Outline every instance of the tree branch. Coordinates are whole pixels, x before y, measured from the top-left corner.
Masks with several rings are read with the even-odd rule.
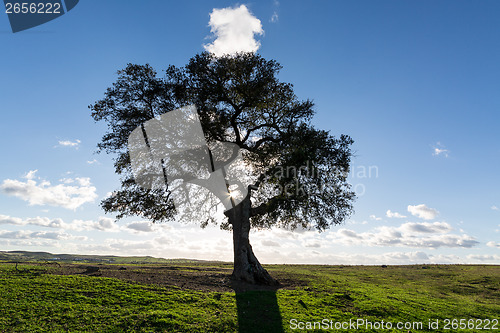
[[[250,211],[250,217],[253,217],[259,215],[263,215],[267,213],[268,212],[268,208],[280,200],[279,196],[275,196],[267,201],[266,203],[263,203],[256,207],[252,207]]]

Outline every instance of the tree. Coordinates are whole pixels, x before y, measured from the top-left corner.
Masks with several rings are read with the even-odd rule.
[[[207,142],[230,142],[238,145],[243,152],[244,162],[255,176],[255,182],[248,187],[248,193],[243,201],[225,213],[226,221],[217,221],[214,216],[198,221],[203,227],[210,223],[219,223],[222,229],[233,230],[234,262],[233,278],[259,284],[277,284],[255,257],[249,241],[249,228],[315,228],[320,231],[341,223],[352,213],[355,196],[347,181],[351,158],[352,139],[346,134],[336,138],[326,131],[314,128],[310,122],[314,113],[312,100],[298,100],[290,83],[279,82],[277,76],[282,67],[276,62],[252,53],[243,53],[218,57],[208,53],[195,55],[185,67],[169,66],[162,79],[150,65],[128,64],[125,69],[118,71],[118,79],[106,92],[104,98],[89,106],[95,121],[105,121],[109,127],[98,146],[100,151],[117,154],[115,161],[116,173],[121,175],[121,189],[101,202],[104,211],[118,213],[117,219],[127,216],[137,215],[155,222],[162,222],[174,219],[176,211],[168,188],[148,190],[137,185],[132,175],[130,158],[127,149],[127,139],[132,131],[146,121],[169,111],[187,105],[195,103]]]

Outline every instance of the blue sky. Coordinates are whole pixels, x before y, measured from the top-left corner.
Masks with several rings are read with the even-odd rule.
[[[150,64],[160,72],[170,64],[181,66],[216,38],[210,31],[210,14],[214,9],[247,7],[253,18],[260,20],[263,33],[253,36],[260,45],[257,52],[283,64],[279,79],[293,83],[298,97],[314,99],[316,106],[315,125],[337,135],[343,133],[353,136],[355,153],[351,182],[359,194],[352,219],[323,233],[275,230],[252,233],[251,238],[256,254],[264,263],[395,264],[420,263],[500,263],[500,149],[498,127],[500,120],[500,61],[500,3],[496,1],[317,1],[208,2],[116,1],[82,0],[72,11],[53,21],[32,29],[12,34],[6,14],[0,14],[0,38],[2,42],[0,94],[2,117],[0,179],[0,249],[128,255],[145,255],[232,260],[231,235],[216,228],[201,229],[196,225],[167,224],[153,225],[138,218],[130,218],[114,223],[112,215],[105,215],[98,202],[119,185],[110,156],[95,153],[97,144],[105,131],[104,125],[94,123],[86,106],[103,97],[104,90],[116,80],[116,72],[128,63]]]

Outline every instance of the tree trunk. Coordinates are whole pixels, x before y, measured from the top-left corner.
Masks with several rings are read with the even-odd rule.
[[[250,191],[246,198],[232,209],[224,213],[228,218],[233,230],[234,267],[232,275],[232,279],[239,281],[244,281],[252,284],[267,285],[279,285],[278,281],[271,277],[269,273],[263,268],[254,254],[249,241],[250,221],[250,215],[251,205]]]

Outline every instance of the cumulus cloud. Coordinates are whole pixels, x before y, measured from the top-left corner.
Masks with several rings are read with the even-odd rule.
[[[344,229],[340,231],[336,229],[320,234],[314,231],[307,231],[297,234],[282,230],[252,231],[251,236],[252,244],[256,244],[259,260],[264,263],[307,263],[330,264],[398,264],[421,263],[447,263],[488,262],[463,258],[445,253],[441,249],[438,254],[426,251],[427,244],[437,247],[454,249],[471,245],[464,243],[462,247],[459,241],[467,241],[468,236],[457,232],[443,232],[452,228],[444,224],[423,222],[421,227],[406,223],[396,227],[380,227],[366,232]],[[55,240],[47,238],[0,238],[0,245],[21,242],[33,243],[42,241],[61,242],[57,247],[73,253],[128,255],[151,255],[156,257],[179,258],[232,260],[232,243],[227,233],[214,226],[201,230],[198,226],[178,225],[174,223],[166,225],[153,225],[154,233],[137,233],[132,240],[128,240],[120,234],[112,239],[101,240],[97,242],[77,242],[72,239],[66,240],[61,236]],[[418,244],[412,250],[399,252],[385,251],[389,253],[379,252],[385,246],[391,246],[391,249],[403,248],[414,243]],[[349,253],[338,252],[341,246],[348,244],[368,246],[348,248]],[[103,227],[116,224],[109,219],[100,221]],[[77,225],[90,227],[90,221],[82,221]],[[119,230],[133,230],[122,225]],[[27,235],[10,235],[9,236],[24,237]],[[15,223],[20,221],[11,217]],[[56,235],[47,235],[55,239]]]
[[[262,240],[261,243],[263,246],[270,247],[279,247],[281,246],[280,243],[270,240]]]
[[[492,207],[491,205],[491,209],[497,211],[499,211],[500,210],[497,206],[493,205]]]
[[[42,248],[55,247],[59,247],[60,245],[59,241],[54,240],[40,239],[0,239],[0,245],[4,246],[8,246],[20,248],[33,247]]]
[[[104,217],[98,217],[97,221],[91,220],[73,220],[71,224],[68,224],[66,228],[68,229],[80,231],[87,231],[94,230],[111,232],[115,232],[119,231],[119,227],[112,218]]]
[[[290,231],[282,229],[274,229],[269,233],[272,233],[272,236],[277,238],[294,240],[299,238],[300,234]]]
[[[59,218],[51,219],[44,217],[37,217],[33,218],[29,218],[23,221],[27,225],[32,225],[45,227],[52,228],[65,228],[66,224],[63,220]]]
[[[141,232],[153,232],[154,230],[152,227],[152,223],[150,222],[144,221],[141,221],[137,222],[133,222],[126,225],[126,228],[136,231]]]
[[[4,224],[17,225],[23,225],[24,223],[24,221],[20,218],[12,217],[5,215],[0,215],[0,225]]]
[[[340,229],[338,233],[347,238],[359,239],[362,239],[362,237],[358,235],[357,234],[356,232],[351,230],[345,229]]]
[[[11,225],[30,226],[28,225],[50,228],[80,231],[89,231],[93,230],[108,231],[118,231],[119,228],[112,218],[104,217],[99,217],[97,221],[89,220],[74,220],[70,223],[65,223],[62,219],[58,218],[51,219],[46,217],[38,217],[24,219],[17,217],[13,217],[5,215],[0,215],[0,225],[5,224]]]
[[[65,147],[71,147],[77,149],[78,149],[81,142],[79,139],[74,140],[76,141],[64,140],[62,140],[58,141],[58,146]]]
[[[85,240],[87,237],[79,236],[73,236],[67,233],[61,232],[34,231],[10,231],[0,230],[0,238],[15,239],[34,239],[38,238],[56,240],[65,240],[72,239]]]
[[[154,242],[156,242],[162,245],[168,245],[172,244],[172,239],[164,236],[160,237],[158,237],[154,239]]]
[[[401,225],[401,229],[409,232],[422,233],[446,233],[451,231],[454,229],[447,223],[443,222],[425,223],[427,222],[418,223],[408,222],[410,223],[405,223]]]
[[[489,261],[493,263],[498,263],[499,260],[500,262],[500,255],[468,255],[467,258],[476,261],[480,261],[484,262],[485,261]]]
[[[63,220],[59,218],[51,219],[44,217],[38,217],[32,218],[22,219],[18,217],[13,217],[5,215],[0,215],[0,224],[19,225],[25,226],[26,225],[42,226],[43,227],[56,228],[67,229],[67,224]]]
[[[304,242],[303,245],[304,247],[309,248],[319,248],[321,247],[321,243],[318,241],[307,241],[309,242]]]
[[[409,205],[407,209],[413,216],[416,216],[423,219],[428,220],[434,219],[439,213],[436,209],[431,208],[427,207],[424,203],[419,205]]]
[[[241,5],[238,7],[230,7],[219,9],[214,8],[210,15],[209,25],[212,33],[215,39],[212,43],[204,45],[204,48],[216,56],[221,56],[227,54],[233,54],[237,52],[256,52],[260,46],[260,42],[255,39],[254,35],[262,35],[264,32],[260,20],[253,16],[245,5]]]
[[[386,215],[389,218],[405,218],[408,216],[405,216],[397,212],[392,212],[391,210],[387,210]]]
[[[370,217],[369,215],[370,219],[378,221],[380,221],[383,219],[380,217],[378,217],[374,215],[370,215]]]
[[[394,265],[409,264],[413,263],[418,264],[439,264],[462,263],[471,262],[471,260],[466,260],[456,255],[442,254],[432,254],[421,251],[407,252],[366,253],[340,252],[336,252],[335,254],[311,250],[307,251],[293,251],[287,252],[281,251],[266,255],[259,255],[260,258],[270,263],[281,263],[283,259],[290,263],[326,264],[369,265],[379,265],[383,264]]]
[[[490,247],[496,248],[500,248],[500,243],[494,242],[495,241],[491,241],[486,244],[486,245]]]
[[[29,201],[29,205],[47,205],[63,207],[69,209],[75,209],[88,202],[93,202],[97,197],[96,188],[91,185],[90,178],[63,179],[61,184],[53,185],[48,181],[43,180],[39,181],[33,180],[36,170],[28,173],[25,177],[26,181],[7,179],[0,184],[0,190],[5,194],[17,197],[25,201]]]
[[[386,261],[390,262],[407,261],[415,262],[416,261],[425,261],[429,260],[429,256],[424,252],[418,251],[416,252],[394,252],[386,253],[382,256],[384,257]]]
[[[405,223],[397,227],[389,227],[385,226],[376,228],[372,231],[359,233],[353,230],[345,229],[341,229],[331,233],[326,237],[333,239],[334,243],[338,243],[346,245],[387,246],[394,246],[420,248],[431,248],[433,249],[442,247],[455,248],[470,248],[475,246],[480,243],[472,237],[466,234],[454,234],[450,233],[453,229],[450,225],[444,222],[427,223]]]
[[[128,255],[141,254],[145,254],[150,255],[152,250],[156,248],[152,241],[134,241],[119,239],[107,239],[101,244],[79,244],[77,248],[83,253],[87,253],[110,254],[127,256]]]

